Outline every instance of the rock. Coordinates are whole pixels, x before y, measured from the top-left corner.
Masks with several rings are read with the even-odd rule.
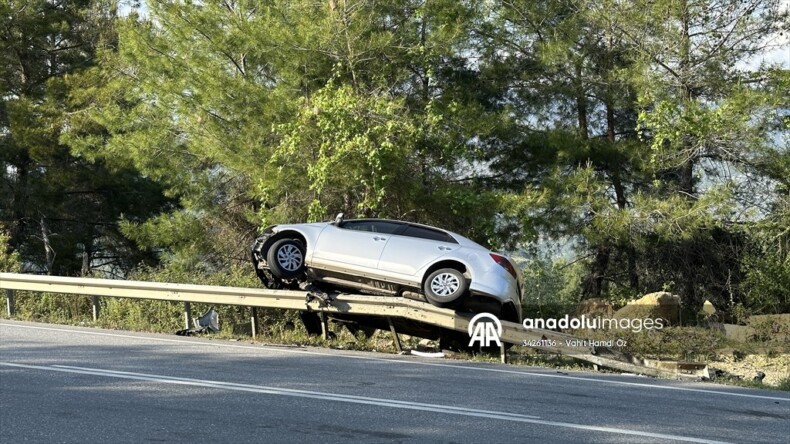
[[[702,311],[707,317],[713,316],[717,311],[713,305],[709,300],[705,300],[703,304]]]
[[[712,367],[709,368],[710,376],[710,380],[716,381],[717,380],[722,381],[720,380],[731,381],[742,381],[742,376],[734,374],[724,370]]]
[[[764,372],[760,371],[758,371],[756,376],[753,379],[754,381],[762,383],[762,382],[766,375]]]
[[[417,346],[417,350],[423,352],[430,352],[435,351],[439,349],[437,341],[427,339],[423,339],[419,341]]]
[[[617,319],[630,318],[630,319],[643,318],[664,319],[670,324],[675,324],[679,321],[681,301],[679,296],[666,292],[656,292],[648,294],[637,300],[629,302],[626,306],[615,312],[613,317]]]

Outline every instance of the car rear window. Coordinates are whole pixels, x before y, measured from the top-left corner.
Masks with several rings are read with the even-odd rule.
[[[458,242],[448,234],[442,231],[418,226],[411,225],[400,235],[411,237],[430,240],[457,244]]]

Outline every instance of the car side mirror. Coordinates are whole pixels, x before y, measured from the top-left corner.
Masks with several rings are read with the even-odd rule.
[[[338,213],[334,221],[334,224],[339,225],[344,219],[344,213]]]

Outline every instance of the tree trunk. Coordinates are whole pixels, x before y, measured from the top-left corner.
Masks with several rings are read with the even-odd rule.
[[[583,284],[583,290],[582,299],[596,298],[601,297],[603,290],[604,282],[610,259],[611,253],[611,248],[607,245],[599,245],[596,249],[595,258],[592,269],[586,278]]]
[[[42,239],[44,246],[47,275],[52,275],[55,257],[56,257],[56,252],[52,247],[50,241],[50,231],[43,216],[40,220],[41,231],[42,235]]]
[[[690,71],[691,63],[690,20],[688,4],[687,0],[681,0],[681,19],[682,23],[680,65],[680,85],[684,108],[688,108],[694,98],[691,86],[691,75]],[[693,152],[693,142],[689,134],[682,134],[682,148],[683,161],[678,170],[678,191],[689,199],[693,199],[695,189],[693,177],[694,167],[698,156]],[[696,302],[695,285],[694,254],[692,245],[686,245],[682,254],[685,267],[683,274],[687,276],[683,285],[685,294],[681,296],[692,308]]]
[[[626,210],[628,204],[625,189],[622,182],[619,165],[609,165],[609,169],[611,170],[610,177],[615,192],[615,196],[618,209],[622,211]],[[629,285],[631,289],[639,291],[639,279],[636,262],[637,258],[636,252],[633,246],[629,244],[624,247],[626,251],[628,264]],[[607,129],[607,140],[614,145],[615,142],[615,125],[614,108],[611,103],[606,103]]]
[[[84,277],[89,275],[91,270],[92,255],[91,246],[86,242],[83,246],[82,260],[81,271],[81,276]]]
[[[588,128],[587,105],[587,101],[582,78],[582,67],[580,62],[576,64],[576,97],[577,115],[580,137],[584,140],[588,140],[589,136]]]
[[[19,252],[19,250],[24,241],[27,222],[26,216],[28,203],[29,175],[30,160],[26,152],[22,154],[23,158],[16,166],[16,179],[13,185],[12,222],[10,228],[10,232],[9,247]]]
[[[680,44],[681,51],[679,64],[680,80],[680,90],[683,100],[683,106],[687,108],[694,99],[691,83],[691,75],[690,71],[691,61],[690,59],[691,55],[690,50],[691,46],[690,37],[690,21],[688,5],[686,0],[682,0],[680,5],[681,9],[681,18],[682,28]],[[681,148],[683,159],[678,169],[678,191],[690,198],[693,197],[695,189],[694,185],[693,176],[694,166],[697,160],[697,156],[694,152],[693,143],[689,135],[683,135]]]

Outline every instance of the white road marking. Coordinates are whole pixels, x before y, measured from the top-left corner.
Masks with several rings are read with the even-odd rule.
[[[307,398],[328,401],[368,405],[476,417],[589,431],[593,431],[650,438],[709,444],[731,444],[726,442],[676,435],[655,433],[608,427],[542,420],[538,417],[511,413],[466,408],[446,405],[428,404],[380,398],[375,398],[264,386],[185,378],[158,375],[59,365],[47,366],[31,365],[0,362],[0,366],[24,369],[88,375],[175,385],[210,388],[254,393]]]
[[[456,411],[462,413],[472,413],[511,416],[521,418],[540,419],[536,416],[450,406],[415,402],[357,396],[353,395],[334,394],[294,389],[278,388],[255,385],[217,381],[156,375],[140,373],[117,371],[60,365],[52,365],[53,368],[79,371],[108,376],[126,378],[124,377],[144,378],[148,380],[160,382],[164,380],[171,381],[180,381],[185,383],[208,384],[213,387],[234,390],[259,392],[263,390],[277,394],[291,395],[295,396],[306,395],[310,397],[322,397],[321,399],[335,400],[337,398],[351,400],[358,400],[364,403],[371,403],[377,405],[401,404],[405,408],[438,412]],[[5,365],[1,361],[0,365]]]
[[[181,339],[140,336],[82,330],[32,326],[0,323],[0,326],[32,329],[88,335],[184,344],[196,346],[211,346],[227,348],[302,354],[328,357],[364,360],[402,364],[419,365],[477,371],[562,379],[589,382],[594,382],[645,388],[693,392],[708,394],[752,398],[765,400],[790,402],[790,397],[778,397],[693,388],[610,380],[563,375],[539,373],[504,369],[440,363],[401,359],[381,358],[369,356],[360,356],[312,351],[304,349],[296,349],[283,347],[263,346],[250,346]]]

